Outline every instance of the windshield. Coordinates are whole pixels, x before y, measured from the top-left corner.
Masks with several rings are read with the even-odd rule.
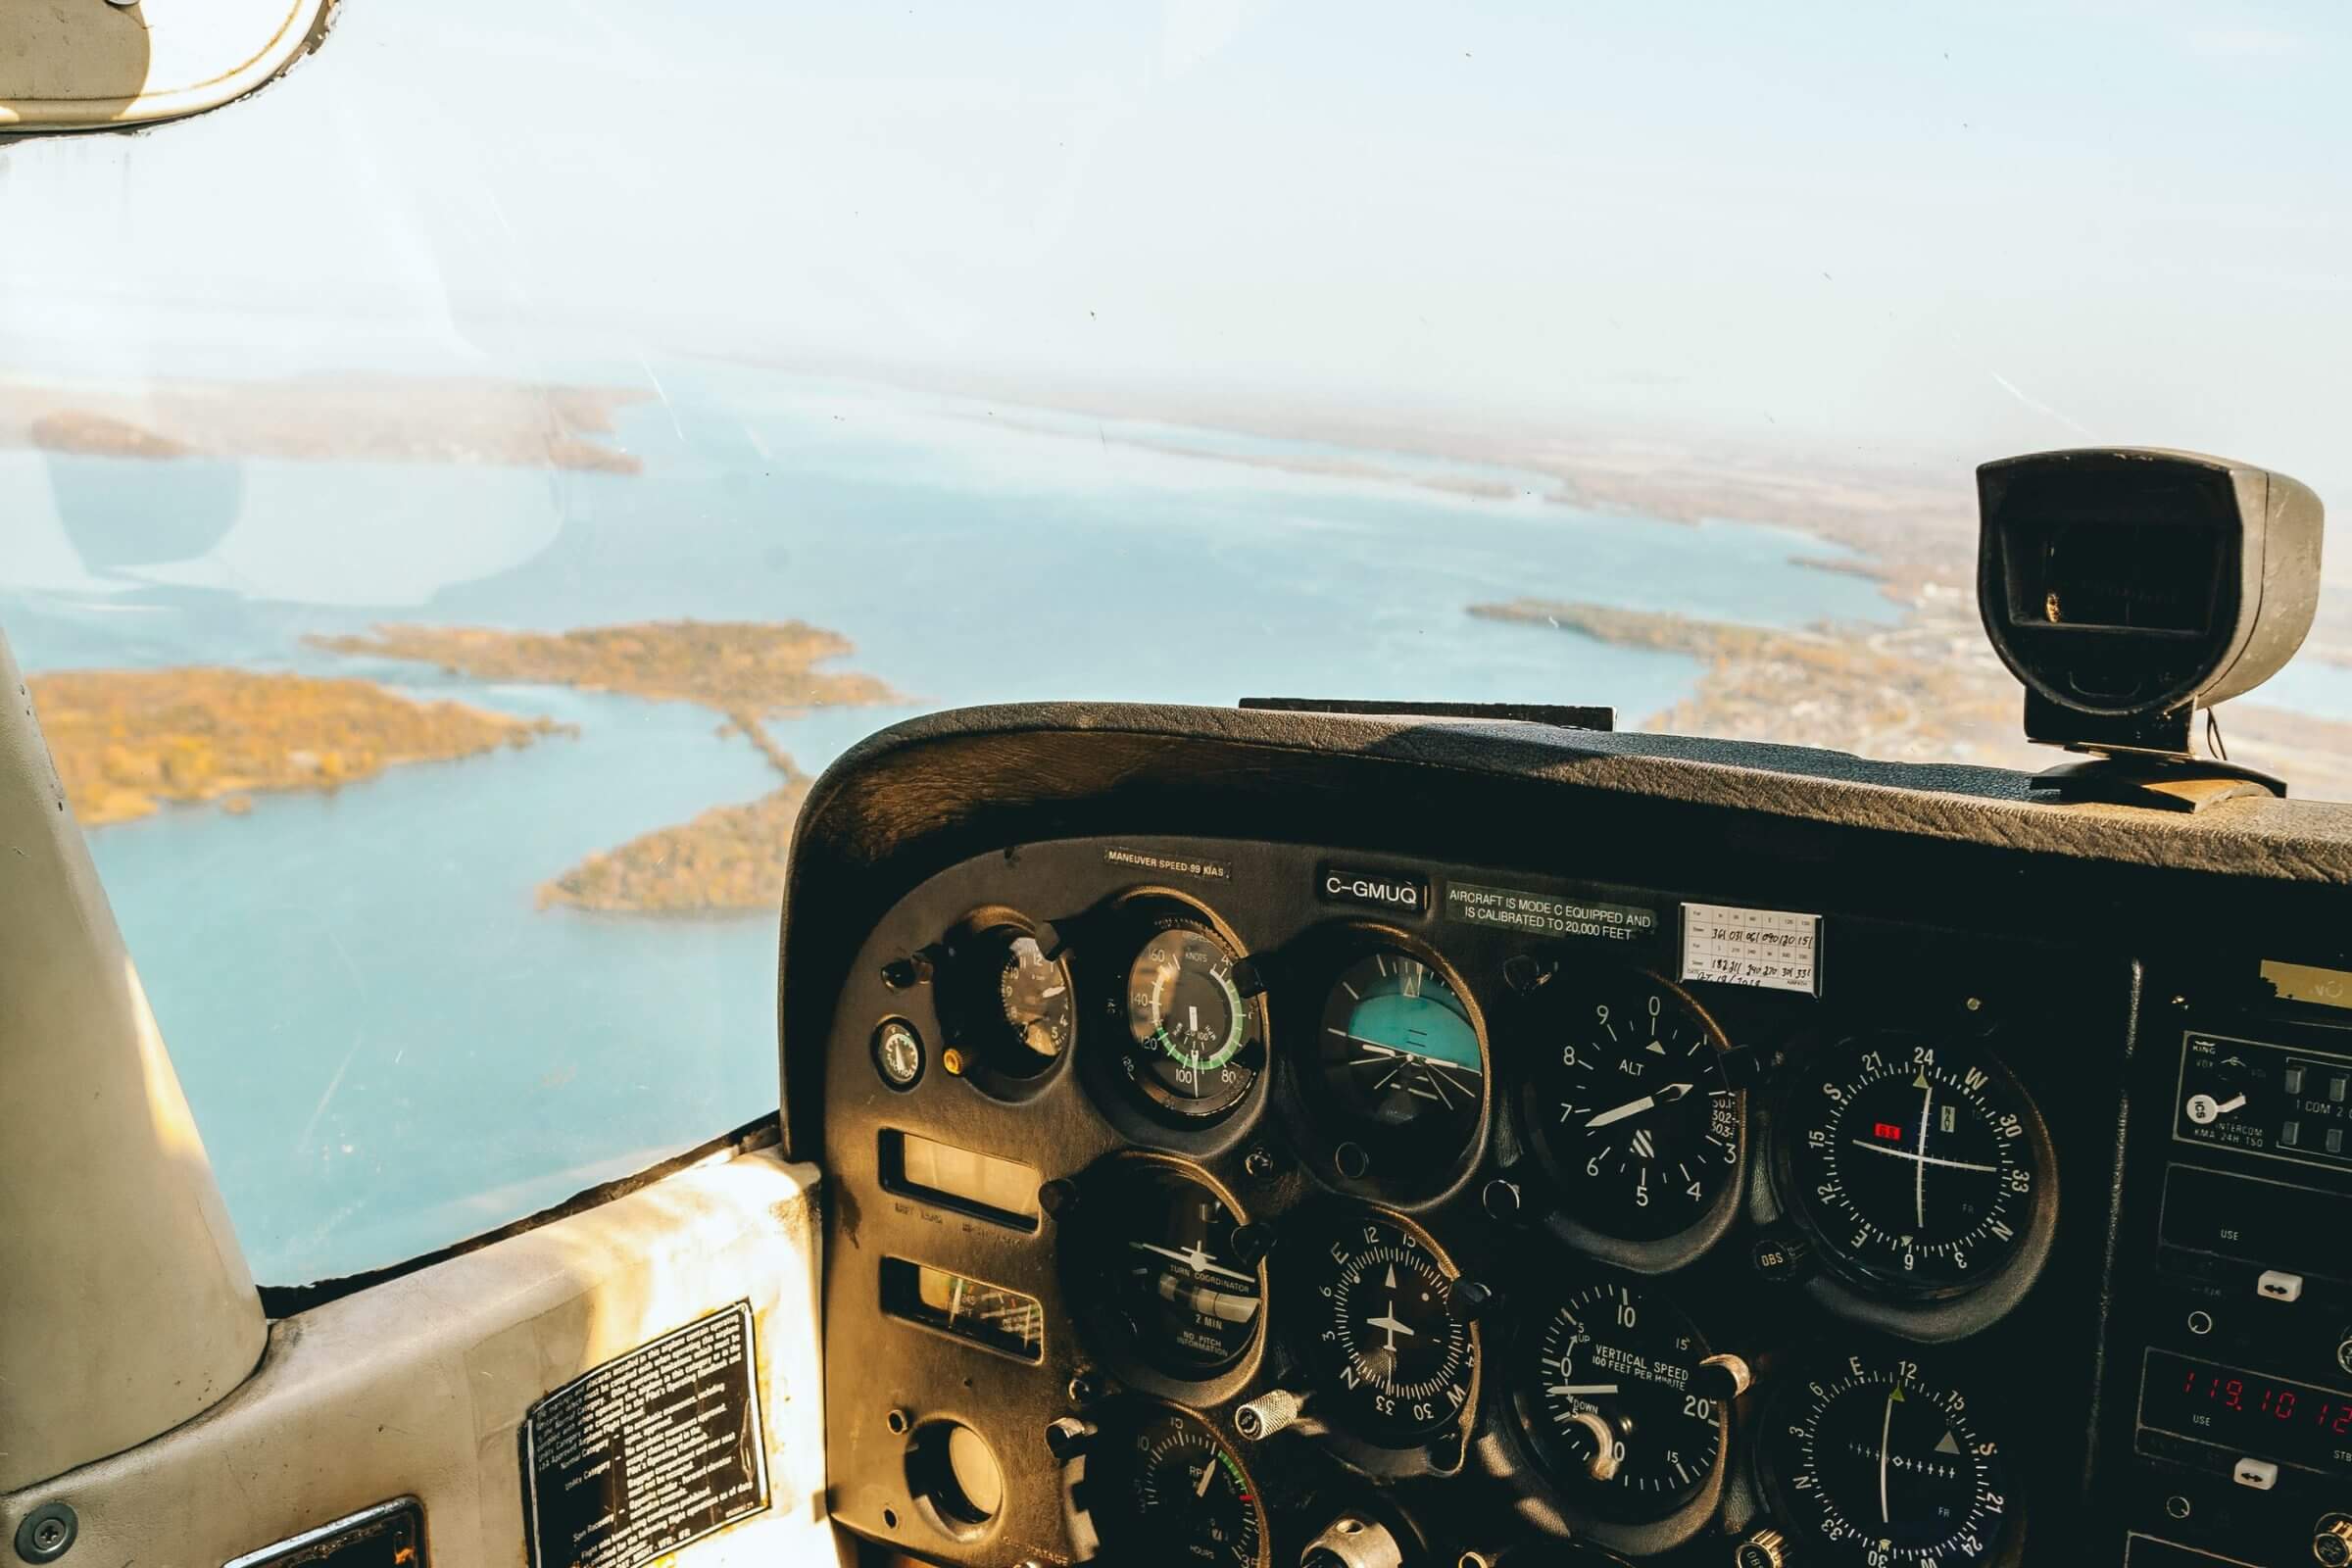
[[[1203,1],[1036,11],[351,1],[321,52],[252,102],[160,131],[0,146],[0,609],[260,1278],[284,1284],[382,1264],[494,1226],[772,1109],[774,926],[791,820],[812,775],[862,733],[943,705],[1053,698],[1366,697],[1612,704],[1628,725],[2040,768],[1974,611],[1975,462],[2033,449],[2118,441],[2228,452],[2341,495],[2348,216],[2339,170],[2346,21],[2333,7],[1420,7]],[[2338,799],[2352,779],[2352,634],[2328,599],[2310,645],[2278,682],[2220,715],[2232,753]]]

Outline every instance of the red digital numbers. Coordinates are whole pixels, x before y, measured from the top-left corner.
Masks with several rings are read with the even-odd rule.
[[[2263,1415],[2281,1423],[2291,1422],[2300,1413],[2308,1413],[2313,1425],[2328,1436],[2352,1435],[2352,1401],[2328,1397],[2325,1390],[2255,1379],[2250,1392],[2247,1380],[2205,1365],[2185,1365],[2179,1395],[2247,1416]],[[2214,1425],[2219,1417],[2203,1416],[2196,1419],[2218,1433],[2227,1425]]]
[[[1884,1122],[1879,1122],[1874,1125],[1874,1135],[1880,1139],[1892,1142],[1900,1142],[1903,1130],[1897,1125]]]

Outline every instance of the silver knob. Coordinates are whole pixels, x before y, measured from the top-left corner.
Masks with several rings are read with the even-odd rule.
[[[1302,1568],[1402,1568],[1405,1555],[1393,1534],[1384,1525],[1353,1516],[1343,1516],[1332,1521],[1307,1546],[1301,1557]]]
[[[1253,1442],[1265,1439],[1295,1423],[1302,1412],[1303,1402],[1300,1396],[1284,1390],[1274,1390],[1239,1407],[1234,1416],[1235,1427],[1242,1437]]]
[[[1593,1451],[1586,1466],[1589,1474],[1593,1480],[1606,1482],[1614,1479],[1623,1463],[1617,1429],[1595,1412],[1587,1410],[1574,1413],[1571,1424],[1583,1428],[1593,1443]]]

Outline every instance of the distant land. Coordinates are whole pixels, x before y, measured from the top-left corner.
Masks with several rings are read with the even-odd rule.
[[[539,904],[635,915],[768,911],[780,906],[791,833],[809,781],[767,732],[763,720],[815,708],[901,704],[907,701],[874,676],[812,667],[855,651],[847,637],[804,622],[755,623],[682,620],[626,624],[549,633],[472,627],[378,626],[371,635],[312,639],[315,646],[343,655],[432,663],[447,673],[493,681],[563,685],[652,700],[692,702],[723,715],[721,738],[741,737],[761,752],[780,778],[778,788],[751,804],[719,807],[590,858],[541,885]]]
[[[1615,644],[1688,654],[1706,663],[1694,694],[1635,725],[1642,730],[1816,747],[1897,761],[1956,761],[2038,772],[2063,760],[2064,753],[2027,743],[2022,730],[2022,689],[1985,643],[1972,601],[1932,585],[1897,623],[1777,629],[1720,623],[1672,613],[1534,599],[1469,607],[1473,616],[1542,627]],[[2240,701],[2216,710],[2231,759],[2289,778],[2298,796],[2352,800],[2352,725]]]
[[[170,803],[218,802],[231,813],[250,809],[255,793],[331,790],[408,763],[452,760],[530,744],[565,729],[549,719],[516,719],[453,702],[417,703],[366,681],[206,667],[154,670],[80,670],[32,674],[26,682],[74,813],[85,828],[143,818]]]
[[[752,721],[815,708],[905,701],[879,680],[863,674],[818,670],[814,665],[855,652],[849,638],[803,622],[707,622],[688,619],[587,628],[559,633],[385,623],[368,635],[308,638],[311,645],[339,655],[429,663],[450,674],[487,681],[553,684],[662,701],[686,701]]]
[[[615,412],[652,395],[640,388],[538,383],[476,377],[322,374],[268,380],[163,378],[131,384],[29,382],[0,378],[0,449],[16,447],[71,456],[125,457],[161,462],[202,457],[491,464],[620,474],[640,472],[641,461],[615,444]]]
[[[1722,520],[1785,527],[1840,545],[1856,555],[1812,564],[1879,580],[1896,602],[1908,604],[1927,583],[1973,595],[1978,523],[1973,463],[2009,454],[1989,451],[1964,461],[1926,437],[1915,450],[1825,445],[1817,437],[1787,440],[1616,424],[1604,418],[1516,413],[1432,398],[1426,407],[1387,407],[1287,396],[1244,383],[1197,389],[1066,378],[1018,377],[915,365],[811,364],[792,368],[978,402],[993,424],[1309,475],[1370,478],[1477,499],[1524,494],[1500,476],[1407,467],[1383,459],[1417,457],[1543,476],[1544,500],[1592,511],[1680,522]],[[2352,553],[2330,551],[2324,571],[2325,589],[2305,657],[2352,667]],[[1180,431],[1145,432],[1109,424],[1082,431],[1035,417],[1039,411],[1117,421],[1139,421],[1350,449],[1351,454],[1237,452],[1186,438]]]
[[[810,780],[795,771],[783,786],[752,803],[713,808],[680,825],[646,833],[611,852],[596,854],[540,887],[540,907],[559,906],[617,913],[707,914],[773,910],[781,906],[791,835]]]
[[[345,656],[425,662],[471,680],[575,687],[654,701],[688,701],[721,715],[716,734],[756,747],[778,775],[777,788],[750,803],[719,807],[592,856],[541,885],[539,905],[630,914],[690,914],[772,910],[780,906],[792,828],[810,781],[769,735],[763,721],[815,708],[905,703],[887,684],[869,675],[812,667],[854,651],[846,637],[803,622],[716,623],[686,620],[595,627],[553,633],[473,627],[379,626],[368,635],[312,639],[314,646]],[[149,816],[167,803],[212,802],[242,814],[263,792],[336,789],[404,763],[468,757],[576,731],[546,718],[517,719],[453,701],[417,702],[373,682],[200,666],[138,671],[70,670],[27,679],[74,815],[88,829]]]

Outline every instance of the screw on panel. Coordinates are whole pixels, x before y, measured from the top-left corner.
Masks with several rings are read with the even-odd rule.
[[[75,1541],[78,1529],[77,1515],[71,1506],[60,1500],[41,1505],[26,1515],[20,1524],[15,1536],[16,1551],[24,1561],[37,1564],[51,1562],[63,1556]]]
[[[908,1413],[903,1408],[895,1407],[886,1412],[885,1423],[887,1430],[894,1435],[903,1435],[908,1431],[911,1423]]]
[[[1270,1151],[1261,1146],[1250,1150],[1245,1157],[1244,1166],[1245,1172],[1254,1180],[1267,1180],[1275,1173],[1276,1165],[1274,1157]]]

